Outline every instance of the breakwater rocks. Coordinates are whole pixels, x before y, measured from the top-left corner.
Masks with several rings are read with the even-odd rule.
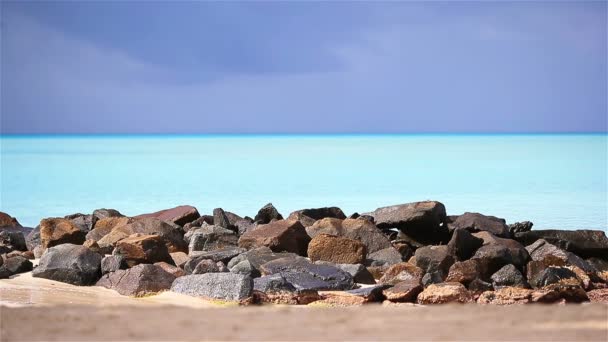
[[[478,213],[448,216],[444,205],[434,200],[378,208],[373,212],[348,216],[338,207],[303,209],[284,216],[270,203],[261,208],[254,218],[244,217],[218,208],[203,216],[193,206],[182,206],[127,218],[114,209],[99,209],[90,214],[73,214],[60,218],[43,218],[37,228],[23,228],[15,218],[0,211],[0,279],[31,271],[34,276],[81,286],[104,286],[127,296],[141,296],[168,291],[215,300],[234,301],[244,304],[268,303],[346,306],[377,302],[430,304],[475,302],[485,304],[553,303],[594,301],[608,303],[608,239],[602,230],[532,230],[532,222],[519,222],[508,225],[504,219]],[[39,265],[34,268],[30,259],[40,258]]]

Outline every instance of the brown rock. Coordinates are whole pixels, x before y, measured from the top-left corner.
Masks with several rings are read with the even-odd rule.
[[[177,266],[171,265],[165,262],[157,262],[153,264],[161,268],[165,271],[171,274],[177,278],[186,275],[185,271]]]
[[[170,255],[166,246],[164,239],[156,235],[148,235],[134,234],[129,237],[120,241],[117,245],[113,253],[113,254],[122,256],[125,263],[130,267],[143,263],[150,264],[162,261],[172,264],[173,260]]]
[[[278,220],[265,225],[259,225],[256,229],[248,231],[240,237],[238,244],[240,248],[250,249],[264,246],[269,247],[272,251],[277,252],[285,251],[299,254],[305,256],[307,252],[308,245],[310,241],[310,237],[306,234],[306,230],[299,221],[289,220]]]
[[[586,292],[588,297],[591,302],[608,304],[608,288],[605,288],[601,289],[597,289]]]
[[[176,265],[181,268],[185,267],[184,266],[190,259],[186,253],[182,252],[174,252],[170,254],[175,264]]]
[[[21,226],[17,220],[17,219],[3,212],[0,212],[0,228],[9,227],[21,227]]]
[[[98,281],[96,285],[112,289],[123,295],[139,297],[160,292],[170,289],[173,282],[176,278],[173,274],[167,272],[160,266],[148,264],[141,264],[126,270],[119,270],[106,274]]]
[[[383,229],[397,228],[412,239],[423,244],[436,243],[447,243],[449,239],[449,234],[447,228],[443,224],[446,219],[446,214],[445,207],[442,203],[434,201],[423,201],[379,208],[374,211],[372,215],[378,228]]]
[[[177,206],[178,207],[162,210],[157,212],[139,215],[135,217],[136,219],[141,218],[156,218],[160,220],[173,223],[182,226],[193,221],[194,221],[200,217],[199,213],[195,207],[187,205]]]
[[[477,213],[472,213],[468,212],[459,216],[449,224],[450,229],[465,229],[471,232],[486,231],[491,233],[496,236],[507,238],[510,237],[509,229],[504,219],[492,216],[488,216]]]
[[[345,215],[340,208],[334,207],[324,207],[322,208],[304,209],[292,212],[288,217],[287,220],[296,220],[300,221],[303,226],[307,227],[312,225],[315,221],[323,219],[328,217],[333,218],[342,219],[346,219]]]
[[[430,285],[422,292],[418,296],[417,300],[419,304],[432,304],[455,303],[464,303],[471,302],[473,299],[471,294],[461,283],[448,282]]]
[[[450,268],[446,280],[448,282],[458,282],[467,285],[480,276],[479,267],[477,260],[473,259],[454,263]]]
[[[114,228],[128,224],[133,222],[134,219],[127,217],[107,217],[101,219],[96,222],[94,227],[91,231],[86,234],[86,239],[91,240],[99,241],[106,235],[111,232]]]
[[[99,246],[95,240],[86,240],[83,244],[83,246],[88,248],[92,251],[98,253],[102,252],[101,251]]]
[[[69,220],[61,218],[50,218],[44,219],[40,222],[40,232],[41,244],[44,249],[61,244],[68,243],[80,245],[84,242],[86,233],[81,230]]]
[[[368,266],[367,269],[372,275],[374,279],[381,279],[384,275],[384,274],[388,269],[391,266],[387,265],[383,265],[381,266]]]
[[[384,290],[383,293],[387,300],[395,302],[415,302],[418,295],[423,289],[420,281],[413,280],[409,280],[396,283],[393,287]]]
[[[359,219],[349,219],[325,218],[315,222],[314,224],[306,228],[308,235],[312,238],[319,234],[327,234],[340,236],[361,241],[366,247],[369,254],[391,247],[389,239],[370,221]]]
[[[133,234],[137,233],[147,235],[158,235],[164,238],[166,245],[170,252],[174,252],[181,251],[186,252],[188,246],[183,237],[180,227],[174,224],[163,221],[156,218],[141,218],[125,225],[116,226],[112,231],[99,240],[98,243],[102,249],[110,248],[116,245],[117,242]]]
[[[532,302],[532,296],[533,290],[516,287],[504,287],[494,291],[486,291],[482,293],[478,299],[478,303],[483,304],[509,305],[516,304],[524,304]]]
[[[312,239],[308,246],[308,256],[311,261],[326,261],[341,264],[359,264],[365,262],[366,252],[366,248],[360,241],[326,234],[319,234]]]
[[[391,266],[386,270],[382,276],[379,281],[382,284],[394,285],[395,284],[406,281],[412,281],[420,283],[425,272],[420,268],[408,262],[403,262]]]

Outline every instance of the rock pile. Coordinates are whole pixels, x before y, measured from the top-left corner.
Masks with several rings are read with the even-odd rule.
[[[608,296],[608,239],[602,230],[532,230],[532,222],[508,223],[502,218],[470,212],[457,216],[448,216],[444,205],[434,200],[383,207],[360,215],[356,213],[347,218],[341,208],[333,207],[303,209],[284,216],[270,203],[261,208],[253,218],[245,217],[218,208],[203,216],[193,206],[181,206],[128,218],[114,209],[99,209],[90,214],[74,214],[59,218],[44,218],[36,228],[23,228],[15,218],[0,211],[0,279],[31,271],[33,276],[82,286],[93,285],[106,287],[128,296],[144,296],[167,290],[201,298],[248,303],[263,302],[289,304],[354,305],[383,301],[428,304],[455,303],[507,304],[597,301],[606,303]],[[35,269],[31,261],[35,256],[41,259]]]

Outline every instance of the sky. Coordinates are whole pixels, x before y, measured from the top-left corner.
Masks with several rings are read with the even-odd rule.
[[[156,2],[125,1],[19,2],[1,1],[0,126],[1,134],[122,133],[393,133],[608,132],[607,2],[534,2],[530,1],[464,2]]]

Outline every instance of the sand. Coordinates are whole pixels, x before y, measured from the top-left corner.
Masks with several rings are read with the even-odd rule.
[[[394,306],[370,305],[352,308],[325,308],[274,306],[228,307],[200,299],[168,292],[140,299],[124,297],[111,290],[99,287],[80,287],[32,277],[30,272],[0,282],[0,341],[140,341],[251,340],[307,340],[314,341],[337,340],[353,340],[376,341],[399,340],[570,341],[576,340],[595,341],[608,341],[608,306],[600,304],[556,305],[523,305],[506,307],[474,305],[458,305],[424,306],[408,305]]]

